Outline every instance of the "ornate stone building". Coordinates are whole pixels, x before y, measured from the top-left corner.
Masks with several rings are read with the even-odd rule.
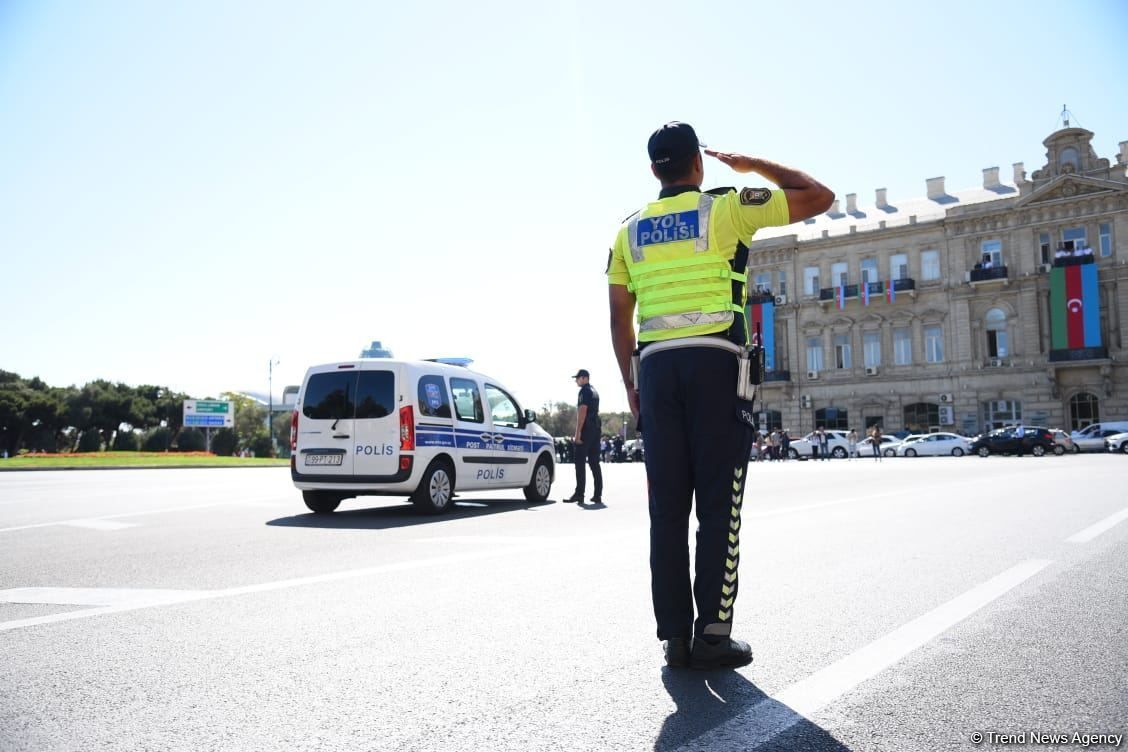
[[[752,247],[749,285],[756,300],[773,302],[774,367],[764,385],[762,421],[798,434],[819,426],[860,429],[879,422],[885,430],[952,430],[973,434],[990,427],[1016,423],[1073,429],[1097,420],[1128,419],[1128,350],[1125,330],[1128,307],[1128,141],[1121,142],[1115,164],[1098,157],[1091,145],[1093,133],[1067,123],[1045,140],[1046,164],[1027,178],[1022,162],[1014,165],[1012,185],[1000,181],[998,167],[984,169],[982,187],[948,193],[943,177],[927,179],[925,198],[893,202],[878,188],[873,204],[862,205],[851,192],[827,213],[798,226],[758,232]]]

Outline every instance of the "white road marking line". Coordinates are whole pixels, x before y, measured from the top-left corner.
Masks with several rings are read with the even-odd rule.
[[[1051,564],[1051,560],[1028,560],[987,581],[791,686],[772,698],[767,698],[733,719],[679,748],[703,752],[734,749],[733,740],[739,740],[740,749],[753,749],[793,726],[879,673],[1024,582]]]
[[[153,605],[180,602],[198,598],[203,591],[133,588],[82,588],[60,587],[28,587],[0,590],[0,603],[37,604],[91,606]]]
[[[35,626],[178,603],[193,602],[287,589],[313,584],[339,581],[369,576],[406,571],[433,566],[449,566],[504,556],[542,552],[547,547],[574,547],[595,544],[637,535],[633,530],[593,536],[570,537],[505,548],[496,547],[486,550],[405,562],[399,562],[291,579],[216,590],[187,591],[136,590],[137,598],[116,604],[57,614],[0,622],[0,632]],[[147,598],[145,593],[178,593],[174,600]],[[69,590],[64,587],[51,590]]]
[[[138,523],[133,523],[119,522],[111,520],[93,518],[88,519],[71,520],[60,524],[68,526],[95,530],[104,531],[113,531],[135,527]]]
[[[1066,542],[1077,543],[1084,543],[1090,541],[1128,518],[1128,507],[1084,529],[1065,539]]]
[[[74,523],[87,523],[93,520],[109,520],[173,512],[187,511],[220,506],[237,505],[253,507],[270,500],[268,499],[257,499],[253,500],[232,500],[174,507],[144,510],[106,515],[90,518],[63,520],[31,524],[0,529],[0,533],[64,525],[69,525],[81,527],[90,525],[76,524]]]

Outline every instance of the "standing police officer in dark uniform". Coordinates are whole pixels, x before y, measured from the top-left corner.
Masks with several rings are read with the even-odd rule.
[[[645,437],[651,535],[652,596],[659,640],[664,640],[667,665],[706,669],[747,665],[752,659],[750,645],[730,637],[739,560],[740,513],[752,435],[750,405],[738,398],[738,377],[751,340],[745,314],[748,245],[757,229],[800,221],[828,210],[835,195],[804,173],[758,158],[709,150],[704,152],[741,173],[757,172],[780,188],[728,188],[702,192],[703,160],[697,135],[688,124],[674,122],[664,126],[651,135],[648,146],[652,172],[662,185],[659,197],[626,221],[616,237],[608,267],[612,342],[631,408]],[[694,497],[698,524],[694,583],[690,580],[688,522]],[[639,365],[631,368],[636,345],[634,317],[637,306]]]
[[[586,480],[585,461],[591,466],[594,484],[594,494],[591,499],[591,503],[602,504],[602,491],[603,483],[600,462],[601,421],[599,415],[599,394],[589,383],[590,375],[586,369],[580,369],[573,377],[580,388],[577,405],[577,424],[574,438],[575,448],[576,488],[573,496],[563,501],[570,503],[583,502]]]

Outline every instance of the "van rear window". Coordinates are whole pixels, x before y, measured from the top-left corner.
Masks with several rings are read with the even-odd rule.
[[[313,374],[308,381],[303,399],[303,414],[306,418],[322,420],[334,420],[352,418],[355,408],[355,403],[357,372],[344,373],[340,372]]]
[[[358,375],[358,381],[356,405],[356,419],[364,419],[382,418],[391,414],[395,408],[394,377],[392,371],[380,371],[360,371]]]

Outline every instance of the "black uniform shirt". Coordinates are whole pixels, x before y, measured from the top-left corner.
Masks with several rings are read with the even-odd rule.
[[[598,435],[600,430],[599,407],[599,396],[597,391],[589,384],[585,384],[580,389],[578,397],[577,410],[581,406],[587,405],[587,413],[584,424],[581,428],[581,435],[584,436]]]

